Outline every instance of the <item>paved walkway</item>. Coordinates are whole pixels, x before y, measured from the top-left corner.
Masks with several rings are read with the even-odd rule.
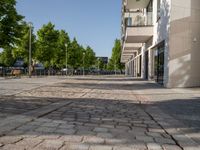
[[[165,89],[154,83],[130,78],[116,77],[96,77],[74,78],[54,77],[52,78],[43,78],[0,80],[0,138],[0,149],[7,150],[20,150],[24,149],[45,150],[182,150],[191,150],[200,149],[200,89]]]

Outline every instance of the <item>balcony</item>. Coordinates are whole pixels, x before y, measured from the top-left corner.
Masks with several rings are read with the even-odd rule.
[[[129,26],[126,28],[126,32],[125,39],[126,43],[143,43],[147,42],[151,37],[152,39],[153,33],[153,26]]]
[[[124,6],[125,4],[126,9],[130,9],[128,10],[133,9],[142,8],[146,8],[150,1],[151,0],[125,0]]]
[[[126,43],[144,43],[148,41],[153,35],[152,15],[152,12],[148,12],[146,16],[142,15],[138,13],[137,15],[132,16],[128,18],[125,18],[125,31],[124,29],[125,34],[125,38],[124,38]]]
[[[140,43],[124,43],[123,45],[122,56],[121,60],[123,60],[123,62],[127,62],[131,58],[135,55],[134,54],[138,52],[138,51],[142,46],[142,44]]]

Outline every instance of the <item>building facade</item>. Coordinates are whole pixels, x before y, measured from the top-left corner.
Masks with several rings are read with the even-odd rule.
[[[154,80],[159,83],[164,85],[166,87],[193,87],[200,86],[200,0],[122,0],[122,25],[121,29],[122,33],[122,51],[121,62],[126,63],[126,75],[131,76],[138,77],[150,80]]]

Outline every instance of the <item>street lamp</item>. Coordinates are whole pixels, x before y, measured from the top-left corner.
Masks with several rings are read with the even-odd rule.
[[[116,63],[116,59],[115,62],[115,76],[116,74],[116,68],[117,70],[116,66],[117,68]]]
[[[68,45],[66,44],[65,43],[66,51],[66,77],[68,74],[68,60],[67,49]]]
[[[31,38],[32,34],[32,24],[33,23],[29,22],[29,78],[31,78],[32,74],[32,60],[31,56],[32,58],[31,54],[31,50],[32,40],[31,42],[32,38],[31,40],[32,36]]]
[[[84,69],[85,61],[85,52],[83,52],[83,77],[85,74],[85,67]]]
[[[100,58],[98,58],[98,76],[100,73]]]

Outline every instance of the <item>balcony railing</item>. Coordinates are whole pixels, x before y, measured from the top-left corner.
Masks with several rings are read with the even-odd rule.
[[[135,27],[139,26],[137,27],[147,26],[151,26],[153,25],[152,16],[152,12],[148,12],[146,16],[140,14],[133,16],[135,17],[130,17],[125,19],[125,25],[126,27],[130,27],[131,26]]]

